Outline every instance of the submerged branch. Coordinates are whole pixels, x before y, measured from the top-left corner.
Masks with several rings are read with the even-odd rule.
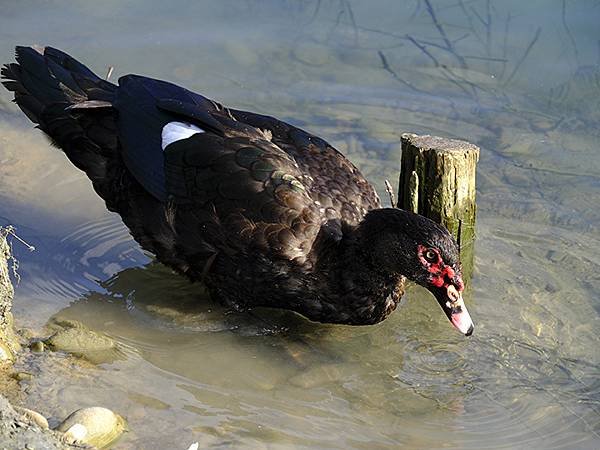
[[[481,43],[482,39],[473,23],[473,20],[471,15],[467,10],[466,6],[463,0],[459,0],[459,1],[458,5],[467,19],[470,28],[472,33],[476,36],[477,40]]]
[[[427,10],[435,26],[447,47],[448,51],[452,53],[460,64],[462,68],[466,69],[468,66],[464,58],[457,53],[452,43],[448,37],[442,25],[438,20],[434,10],[429,0],[424,0]]]
[[[467,82],[463,79],[461,79],[453,72],[446,66],[441,67],[443,77],[448,81],[458,87],[462,91],[469,97],[473,99],[479,103],[478,95],[472,85],[471,87],[474,91],[469,91],[466,87],[461,84],[459,80],[467,83],[465,84],[473,84]]]
[[[354,13],[351,5],[349,1],[345,0],[344,2],[347,10],[351,25],[352,25],[354,36],[355,45],[358,45],[359,36],[358,31],[357,22],[356,24]]]
[[[471,10],[475,16],[482,24],[486,32],[486,52],[488,56],[491,55],[491,26],[492,22],[490,6],[490,1],[488,0],[486,2],[486,19],[483,18],[473,6]]]
[[[16,234],[16,229],[11,225],[4,227],[0,227],[0,248],[2,248],[2,244],[4,241],[4,245],[8,246],[8,253],[0,256],[6,259],[6,263],[8,264],[8,260],[12,262],[11,267],[13,276],[17,284],[19,284],[21,279],[20,275],[18,271],[19,267],[19,262],[14,255],[14,253],[12,250],[12,242],[7,242],[6,238],[10,235],[15,239],[27,247],[29,251],[35,251],[35,247],[26,242],[26,241]],[[0,281],[0,292],[2,283]],[[0,316],[0,323],[2,322],[2,318]]]
[[[428,57],[431,59],[435,66],[439,68],[440,64],[436,58],[426,49],[425,45],[420,44],[418,41],[411,36],[406,34],[406,38],[418,48]]]
[[[308,25],[312,24],[316,19],[320,11],[321,5],[321,1],[323,0],[317,0],[316,5],[311,18],[307,24]]]
[[[506,58],[491,57],[481,56],[464,55],[463,57],[466,59],[471,59],[487,61],[492,62],[500,62],[504,63],[508,62],[508,59]]]
[[[28,250],[32,252],[35,251],[35,246],[31,245],[28,243],[26,241],[16,234],[16,229],[12,225],[8,225],[8,226],[4,228],[0,228],[0,234],[4,235],[4,237],[10,235],[28,248]]]
[[[574,38],[571,32],[567,23],[566,16],[566,0],[562,0],[562,10],[561,19],[567,35],[573,47],[574,51],[575,58],[578,66],[579,66],[579,57],[578,50],[575,39]]]
[[[504,86],[508,85],[516,74],[527,57],[533,47],[537,41],[541,33],[542,28],[538,26],[534,37],[527,47],[525,51],[513,70],[509,76],[504,83]]]
[[[385,56],[381,50],[378,50],[378,54],[382,63],[383,69],[392,75],[392,77],[401,83],[417,92],[425,92],[417,88],[411,83],[401,78],[390,66]]]
[[[507,16],[504,29],[503,46],[503,58],[507,61],[503,65],[502,70],[500,74],[500,79],[502,79],[506,71],[508,59],[507,57],[508,49],[508,37],[509,33],[510,23],[512,19],[512,15],[508,12]]]

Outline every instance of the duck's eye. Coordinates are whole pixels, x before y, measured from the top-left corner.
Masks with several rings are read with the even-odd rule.
[[[433,249],[430,248],[425,251],[424,256],[427,261],[431,263],[434,263],[438,261],[438,256],[437,252]]]

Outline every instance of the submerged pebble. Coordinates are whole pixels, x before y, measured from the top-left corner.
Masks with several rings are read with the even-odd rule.
[[[321,386],[330,383],[335,383],[348,378],[354,373],[356,366],[349,364],[335,364],[323,364],[312,367],[290,378],[289,383],[295,386],[307,389]]]
[[[20,371],[22,372],[17,372],[12,374],[11,377],[18,381],[28,381],[32,379],[33,377],[34,376],[30,373]]]
[[[60,350],[72,353],[82,353],[112,349],[116,346],[113,340],[90,330],[79,328],[71,328],[58,331],[45,341],[46,344],[55,350]]]
[[[90,407],[77,410],[67,417],[55,430],[63,432],[66,440],[73,442],[88,444],[100,448],[104,448],[115,442],[127,428],[126,421],[120,416],[107,408],[99,407]]]
[[[59,328],[56,332],[42,343],[55,351],[63,351],[78,356],[82,357],[93,363],[101,363],[114,361],[118,356],[117,346],[114,340],[102,334],[92,331],[79,322],[70,320],[60,320],[51,324],[51,328]]]
[[[39,426],[40,428],[44,429],[48,429],[49,425],[47,419],[41,414],[37,412],[27,408],[15,406],[14,409],[19,413],[27,418],[32,422]]]
[[[45,346],[44,342],[40,341],[35,341],[30,344],[30,350],[33,352],[40,353],[44,351],[45,350]]]

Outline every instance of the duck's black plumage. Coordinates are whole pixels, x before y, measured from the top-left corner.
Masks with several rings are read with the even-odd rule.
[[[394,310],[402,294],[405,276],[429,287],[443,307],[451,290],[462,291],[457,248],[447,231],[425,218],[397,209],[381,209],[378,196],[356,167],[324,140],[272,117],[227,108],[200,95],[170,83],[135,75],[122,76],[116,85],[101,79],[76,60],[56,49],[17,47],[17,61],[2,68],[3,84],[14,93],[16,102],[29,118],[57,144],[77,167],[84,170],[110,210],[119,213],[135,239],[164,263],[195,280],[203,280],[215,298],[237,309],[259,305],[292,309],[316,321],[356,324],[377,323]],[[185,126],[195,131],[176,140],[168,132],[172,126],[178,134]],[[461,312],[461,302],[445,308],[448,318]],[[425,258],[423,252],[431,248],[440,257],[438,262]]]

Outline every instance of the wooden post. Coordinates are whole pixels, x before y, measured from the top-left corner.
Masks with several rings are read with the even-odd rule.
[[[16,352],[20,347],[16,336],[13,329],[13,320],[11,311],[14,292],[12,284],[10,279],[8,261],[12,257],[10,247],[6,239],[10,229],[0,227],[0,364],[12,360]]]
[[[399,194],[398,207],[423,215],[445,226],[459,243],[464,279],[469,280],[472,273],[473,263],[473,243],[475,234],[476,204],[475,200],[476,192],[475,179],[476,167],[479,157],[479,148],[468,142],[427,135],[422,136],[406,133],[401,136],[402,147],[401,170],[399,182]]]

